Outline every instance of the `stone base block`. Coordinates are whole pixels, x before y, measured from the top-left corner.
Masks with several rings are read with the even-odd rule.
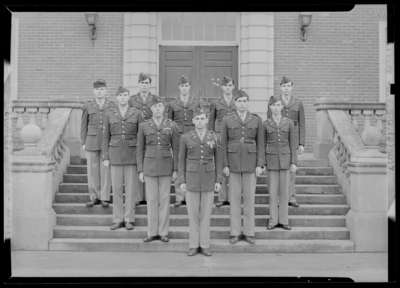
[[[12,227],[11,250],[49,250],[49,242],[53,237],[53,230],[56,224],[56,212],[52,209],[45,213],[40,213],[36,214],[32,213],[13,213],[12,220]]]
[[[357,212],[353,210],[350,210],[346,217],[346,226],[350,231],[350,240],[355,243],[355,252],[388,252],[388,218],[386,213],[382,212]]]

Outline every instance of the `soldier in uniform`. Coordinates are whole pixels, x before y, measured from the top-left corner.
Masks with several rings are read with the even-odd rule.
[[[195,125],[195,130],[186,133],[181,136],[180,142],[178,171],[179,177],[179,181],[182,191],[186,191],[187,207],[189,218],[189,249],[188,256],[193,256],[200,252],[206,256],[211,256],[210,245],[210,220],[214,197],[214,191],[219,191],[222,180],[222,152],[220,139],[219,135],[206,129],[207,125],[207,115],[204,109],[199,108],[194,111],[193,118],[193,122]]]
[[[243,230],[244,240],[250,244],[254,244],[255,204],[256,177],[261,175],[265,161],[263,128],[261,118],[247,110],[249,97],[244,91],[239,90],[235,97],[236,113],[224,117],[221,126],[221,133],[223,152],[223,158],[224,174],[228,177],[230,206],[230,226],[231,244],[237,243],[241,237],[241,196],[243,192],[243,212],[244,210]]]
[[[288,78],[284,76],[281,81],[280,86],[282,93],[279,97],[282,101],[283,107],[281,115],[292,120],[294,124],[296,149],[298,148],[298,155],[300,155],[304,152],[305,140],[305,118],[304,107],[303,102],[299,99],[292,96],[291,92],[293,88],[293,82]],[[289,198],[289,206],[300,207],[296,200],[295,193],[295,173],[290,171]],[[270,118],[272,114],[271,110],[268,108],[267,114],[267,118]]]
[[[102,148],[103,152],[103,165],[107,167],[111,165],[111,173],[113,193],[113,225],[109,228],[112,230],[118,229],[124,225],[127,230],[132,230],[135,219],[135,190],[137,186],[138,178],[136,157],[137,135],[139,123],[143,121],[140,111],[128,105],[129,95],[129,91],[124,87],[119,87],[116,98],[118,105],[108,113],[104,121],[104,128]],[[123,202],[123,182],[125,185],[125,205]]]
[[[178,171],[179,137],[177,130],[177,125],[170,119],[163,117],[163,113],[165,108],[159,97],[154,97],[151,103],[152,118],[140,124],[137,141],[137,166],[139,174],[139,180],[146,183],[146,198],[148,201],[147,213],[148,217],[148,236],[143,239],[144,243],[159,239],[163,242],[169,242],[168,234],[169,228],[170,202],[171,176],[173,180],[177,179]]]
[[[277,97],[271,96],[268,106],[272,112],[272,116],[263,122],[265,142],[266,164],[268,187],[270,200],[269,201],[270,213],[269,224],[266,229],[271,230],[277,227],[282,227],[283,229],[290,230],[288,215],[288,193],[290,173],[295,173],[297,168],[297,152],[296,148],[297,142],[297,136],[295,132],[295,127],[292,120],[281,115],[281,110],[283,109],[281,97]],[[280,203],[278,208],[277,197],[279,194]]]
[[[105,98],[107,91],[106,82],[102,78],[93,83],[95,99],[88,102],[83,105],[83,109],[81,125],[81,139],[83,144],[82,148],[85,152],[87,159],[87,170],[90,201],[86,204],[89,208],[101,203],[102,207],[109,207],[111,184],[111,174],[110,169],[101,165],[102,134],[104,117],[107,112],[114,107],[114,103]]]
[[[234,99],[232,93],[235,87],[234,82],[232,78],[228,76],[223,76],[221,83],[221,87],[223,91],[223,96],[219,100],[215,100],[211,102],[210,109],[210,117],[208,125],[208,129],[216,132],[220,134],[220,129],[223,117],[236,112],[236,107]],[[218,194],[218,202],[216,203],[216,207],[220,207],[225,205],[229,205],[228,197],[228,193],[227,178],[223,177],[223,181],[221,185],[221,188]]]
[[[182,76],[179,81],[178,85],[180,92],[180,96],[176,100],[169,102],[170,105],[168,114],[168,118],[174,121],[178,126],[178,131],[180,136],[185,133],[192,131],[196,128],[195,127],[192,121],[193,115],[193,111],[197,108],[201,108],[200,103],[196,98],[191,98],[189,94],[191,86],[189,80],[186,76]],[[184,191],[181,190],[179,184],[178,180],[174,180],[176,197],[175,208],[186,204]]]
[[[149,91],[151,83],[151,78],[148,74],[140,73],[138,80],[139,88],[140,86],[140,91],[136,95],[132,95],[129,100],[128,104],[132,107],[139,109],[142,113],[142,117],[146,120],[151,119],[152,115],[151,107],[151,103],[156,96]],[[142,205],[146,205],[147,203],[145,199],[146,194],[144,185],[142,182],[138,182],[138,185],[136,195],[136,206]]]

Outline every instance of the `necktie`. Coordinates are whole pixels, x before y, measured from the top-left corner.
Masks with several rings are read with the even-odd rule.
[[[146,95],[144,95],[143,97],[142,95],[143,103],[147,102],[146,101]]]
[[[284,102],[287,106],[289,102],[289,101],[288,97],[285,97]]]
[[[240,116],[242,120],[243,122],[245,118],[245,114],[241,114]]]

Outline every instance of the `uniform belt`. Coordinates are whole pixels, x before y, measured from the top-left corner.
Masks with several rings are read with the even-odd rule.
[[[88,128],[97,129],[103,129],[103,125],[99,124],[101,125],[89,125]]]
[[[212,158],[211,160],[202,160],[204,159],[196,160],[190,159],[189,162],[194,162],[198,163],[197,162],[203,165],[205,165],[209,163],[212,163],[213,162]]]
[[[134,139],[134,135],[126,135],[122,134],[124,135],[112,135],[111,138],[114,138],[118,136],[121,136],[121,139],[126,140],[132,140]]]
[[[243,138],[232,140],[230,140],[229,143],[239,143],[239,142],[243,144],[244,143],[249,143],[254,144],[257,142],[254,140],[248,139],[244,139],[244,137],[241,137]]]
[[[271,143],[267,143],[267,147],[288,147],[289,145],[289,143],[287,142],[273,142]]]
[[[157,150],[161,150],[163,149],[170,148],[171,146],[171,144],[165,145],[148,144],[145,145],[148,146],[153,146],[157,147]]]

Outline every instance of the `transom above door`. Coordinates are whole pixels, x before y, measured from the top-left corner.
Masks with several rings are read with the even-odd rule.
[[[224,75],[232,77],[235,82],[235,90],[233,91],[234,95],[238,89],[237,85],[238,73],[238,46],[160,46],[160,53],[159,73],[160,79],[159,96],[166,97],[166,101],[179,97],[180,93],[178,86],[179,79],[183,75],[187,76],[191,82],[191,88],[190,95],[195,97],[200,100],[207,101],[221,97],[223,92],[221,88],[221,80]]]

